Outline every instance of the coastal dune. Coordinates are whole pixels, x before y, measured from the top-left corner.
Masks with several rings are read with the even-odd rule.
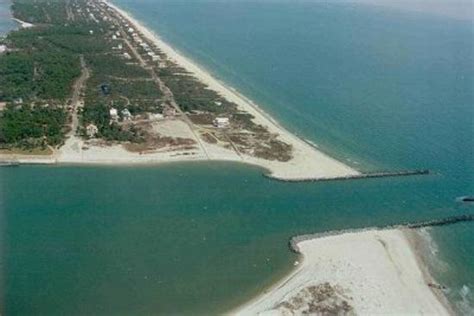
[[[429,283],[434,284],[418,259],[405,231],[395,229],[389,230],[372,230],[322,237],[301,241],[295,245],[302,256],[301,261],[289,276],[254,300],[231,313],[237,315],[282,315],[330,313],[353,315],[383,314],[414,315],[448,315],[452,312],[441,294],[433,291],[439,291],[428,286]]]

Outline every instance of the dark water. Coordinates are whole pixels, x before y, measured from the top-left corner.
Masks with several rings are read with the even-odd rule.
[[[266,286],[290,269],[295,258],[287,249],[288,237],[297,234],[423,220],[474,212],[473,207],[455,202],[457,196],[474,194],[473,121],[474,112],[472,27],[469,22],[357,5],[281,1],[259,2],[116,0],[118,4],[128,9],[171,43],[260,104],[290,129],[318,144],[330,153],[363,169],[409,168],[429,168],[435,172],[433,176],[319,183],[290,184],[271,181],[262,177],[259,169],[227,163],[194,163],[165,165],[153,168],[67,167],[28,167],[0,169],[0,203],[3,245],[2,262],[6,312],[12,314],[129,314],[221,312],[240,303]],[[468,311],[474,285],[474,228],[472,224],[462,224],[429,231],[434,240],[432,270],[437,278],[451,289],[449,295],[459,308]]]

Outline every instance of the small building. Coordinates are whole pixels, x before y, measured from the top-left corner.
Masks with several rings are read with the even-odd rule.
[[[119,117],[117,109],[113,108],[112,107],[109,111],[109,113],[111,118],[111,122],[118,121]]]
[[[121,112],[122,116],[124,121],[128,121],[132,119],[132,116],[129,110],[127,109],[123,109]]]
[[[131,55],[129,53],[125,52],[124,54],[123,52],[123,56],[124,58],[129,60],[132,59]]]
[[[159,120],[164,118],[164,115],[160,113],[149,113],[148,117],[149,117],[150,120]]]
[[[117,36],[115,35],[116,34],[112,35],[112,38],[113,40],[117,40]]]
[[[218,117],[213,120],[213,125],[218,128],[226,128],[230,126],[230,122],[229,118],[225,117]]]
[[[133,28],[129,27],[128,30],[129,33],[134,33],[135,31]]]
[[[2,44],[0,44],[0,54],[5,53],[3,52],[7,52],[7,46]]]
[[[98,131],[98,130],[97,126],[91,123],[86,126],[86,133],[89,138],[93,138],[97,135]]]
[[[6,108],[7,104],[6,102],[0,102],[0,111],[2,111]]]
[[[165,106],[164,111],[163,109],[163,113],[164,117],[172,117],[176,115],[176,111],[175,108],[174,108],[170,106]]]
[[[111,91],[111,89],[109,85],[104,83],[105,84],[101,84],[101,86],[100,86],[102,94],[105,96],[109,95]]]

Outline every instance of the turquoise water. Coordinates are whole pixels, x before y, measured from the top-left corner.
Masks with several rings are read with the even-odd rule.
[[[171,164],[152,168],[55,166],[43,167],[0,168],[0,222],[5,233],[1,235],[4,305],[7,314],[153,314],[222,312],[244,301],[270,284],[290,269],[295,258],[288,250],[287,241],[291,235],[337,229],[354,228],[436,218],[474,212],[473,207],[455,202],[455,197],[474,193],[473,122],[473,32],[469,22],[357,5],[282,1],[259,2],[116,0],[183,52],[256,101],[291,130],[319,144],[324,150],[363,169],[406,168],[429,168],[436,172],[433,176],[340,182],[288,184],[262,178],[260,169],[225,163],[201,163]],[[460,310],[468,311],[474,285],[474,229],[471,223],[430,230],[437,250],[431,269],[442,283],[450,287],[449,296]]]
[[[11,20],[10,5],[11,4],[10,0],[0,0],[0,36],[5,35],[8,31],[12,29],[16,26],[14,22]]]
[[[287,249],[288,239],[291,235],[329,230],[390,224],[408,221],[442,217],[467,211],[452,201],[452,193],[442,190],[439,177],[431,177],[306,184],[291,184],[271,181],[261,176],[261,170],[228,163],[188,163],[165,165],[153,168],[72,167],[67,166],[0,168],[2,227],[5,234],[3,259],[6,315],[46,314],[51,315],[121,314],[126,315],[222,312],[255,294],[291,268],[295,258]],[[472,243],[463,247],[472,257]],[[472,274],[472,266],[462,271],[470,273],[464,279]]]

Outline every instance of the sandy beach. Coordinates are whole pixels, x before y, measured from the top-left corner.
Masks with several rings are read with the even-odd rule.
[[[316,238],[298,242],[297,247],[301,255],[298,265],[290,275],[260,296],[231,313],[237,315],[298,315],[308,311],[312,313],[330,312],[343,313],[350,315],[388,314],[421,315],[451,315],[452,311],[440,291],[428,286],[429,282],[435,284],[419,260],[406,232],[396,229],[388,230],[370,230]]]
[[[19,23],[22,28],[29,28],[34,27],[34,24],[20,20],[16,18],[12,18],[15,22]]]
[[[141,35],[157,47],[173,62],[187,70],[196,78],[223,97],[237,105],[241,111],[254,115],[254,123],[264,126],[271,134],[278,135],[277,139],[292,146],[292,159],[285,162],[260,158],[240,153],[230,149],[203,141],[191,125],[185,126],[178,120],[171,122],[164,122],[179,134],[168,136],[173,137],[184,134],[197,145],[192,148],[165,148],[151,152],[141,153],[127,151],[121,144],[110,144],[106,146],[86,142],[73,134],[69,135],[64,145],[57,149],[51,157],[41,157],[41,163],[114,164],[156,164],[165,162],[199,160],[218,160],[244,163],[258,166],[267,170],[266,174],[271,177],[282,180],[305,180],[343,178],[360,175],[358,171],[318,150],[316,146],[299,138],[285,129],[253,102],[233,89],[213,77],[205,70],[192,61],[181,54],[125,11],[107,1],[102,1],[118,14],[128,21]],[[0,160],[13,160],[23,163],[35,163],[40,160],[27,156],[1,155]],[[29,23],[17,20],[24,28],[34,26]]]
[[[239,155],[232,151],[197,140],[200,146],[192,157],[185,153],[175,156],[175,160],[221,160],[241,162],[259,166],[267,169],[272,177],[280,179],[304,179],[337,178],[358,175],[358,171],[318,150],[313,146],[284,129],[281,125],[269,116],[254,103],[233,89],[214,78],[204,69],[181,54],[125,11],[107,1],[102,1],[130,22],[131,25],[150,41],[154,43],[168,58],[191,73],[199,80],[228,100],[237,104],[241,110],[253,115],[255,123],[263,125],[272,133],[278,134],[280,140],[293,146],[293,159],[287,162],[270,161],[245,155]],[[132,163],[138,161],[151,163],[169,160],[163,157],[170,155],[157,153],[146,158],[133,153],[121,152],[120,157],[116,156],[117,148],[109,150],[103,149],[98,151],[93,155],[74,155],[70,150],[66,149],[67,153],[59,156],[58,162],[86,162],[91,160],[112,163],[119,163],[125,160]]]

